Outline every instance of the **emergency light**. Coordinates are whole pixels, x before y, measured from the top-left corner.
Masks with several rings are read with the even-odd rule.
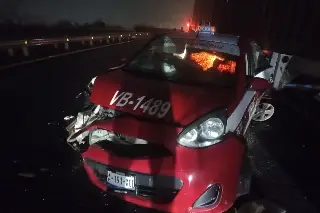
[[[203,25],[202,27],[201,25],[197,34],[197,39],[204,40],[212,40],[212,35],[213,37],[214,33],[213,27],[212,27],[209,25]]]
[[[202,25],[204,26],[200,26],[199,33],[199,34],[212,35],[214,34],[214,28],[210,26],[206,25]]]

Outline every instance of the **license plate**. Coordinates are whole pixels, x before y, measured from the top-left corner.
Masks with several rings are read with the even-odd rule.
[[[112,185],[118,188],[126,189],[131,190],[135,190],[135,177],[133,176],[128,176],[116,173],[109,171],[108,170],[107,182]]]

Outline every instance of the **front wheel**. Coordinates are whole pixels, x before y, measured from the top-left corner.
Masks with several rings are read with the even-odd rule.
[[[271,101],[262,100],[258,105],[254,114],[252,118],[253,121],[260,122],[268,120],[273,116],[275,111],[275,107],[269,102]]]

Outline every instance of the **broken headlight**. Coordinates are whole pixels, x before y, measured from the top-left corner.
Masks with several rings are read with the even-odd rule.
[[[106,130],[101,129],[98,129],[91,131],[89,137],[89,144],[91,145],[100,141],[108,140],[111,141],[115,135],[114,133]]]
[[[67,127],[67,131],[69,132],[69,136],[67,140],[69,142],[73,142],[77,141],[80,143],[84,143],[83,140],[88,136],[89,132],[90,131],[86,131],[80,134],[76,134],[94,122],[98,120],[110,119],[115,117],[120,114],[120,112],[115,110],[102,107],[99,105],[93,105],[95,106],[91,109],[83,112],[79,112],[77,116],[71,124]],[[101,135],[104,132],[96,132],[96,133]],[[93,135],[95,137],[100,135]],[[95,140],[94,138],[93,141]]]

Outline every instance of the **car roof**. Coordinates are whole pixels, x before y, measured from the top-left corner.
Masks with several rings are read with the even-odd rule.
[[[222,34],[208,34],[208,33],[201,35],[201,33],[193,32],[176,32],[172,33],[165,35],[171,38],[166,40],[165,42],[171,43],[170,39],[184,39],[191,40],[191,42],[187,44],[190,48],[191,47],[207,50],[224,53],[233,55],[240,56],[240,48],[238,44],[239,42],[239,36],[228,35]]]
[[[218,33],[210,34],[205,34],[201,35],[201,33],[195,32],[172,32],[174,33],[169,33],[165,35],[172,37],[171,38],[192,39],[216,42],[234,45],[238,45],[239,41],[239,36],[224,34],[216,34]]]

